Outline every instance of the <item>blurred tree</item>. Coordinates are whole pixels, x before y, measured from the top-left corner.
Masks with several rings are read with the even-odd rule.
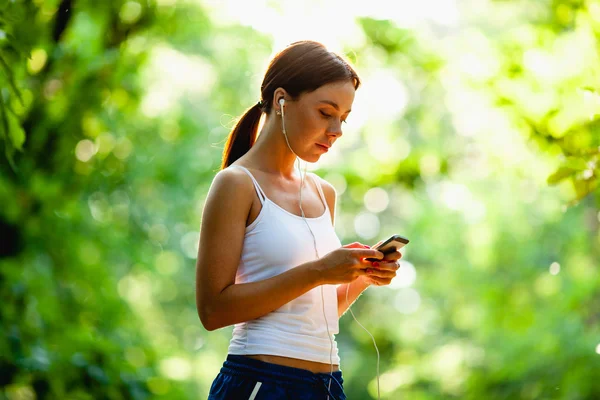
[[[436,36],[435,32],[404,29],[387,20],[359,19],[368,40],[358,54],[382,54],[382,67],[398,72],[411,100],[400,117],[386,128],[403,139],[384,151],[406,156],[384,166],[379,159],[380,171],[370,183],[389,192],[390,208],[371,212],[367,189],[342,196],[341,208],[350,215],[360,213],[381,223],[379,238],[398,231],[416,239],[407,247],[404,267],[419,274],[417,281],[409,272],[393,291],[370,291],[356,307],[368,314],[378,343],[384,342],[384,360],[383,391],[390,398],[592,399],[600,396],[600,370],[588,367],[598,362],[600,322],[593,315],[600,282],[593,272],[600,263],[597,191],[599,164],[598,99],[590,93],[598,86],[597,3],[492,2],[483,15],[477,6],[470,12],[464,2],[464,25]],[[363,344],[346,359],[345,374],[353,376],[375,371],[375,360],[368,337],[348,318],[343,321],[339,340]],[[568,178],[575,189],[569,194],[573,208],[560,210],[553,192],[536,186],[541,159],[563,154],[563,165],[546,180],[553,184]],[[350,381],[349,392],[364,398],[376,394],[373,380],[367,389]],[[346,222],[361,227],[359,218]],[[350,173],[348,187],[357,186]],[[386,316],[402,313],[395,322]],[[366,169],[364,156],[359,168]],[[375,139],[372,133],[364,145]]]
[[[64,0],[60,1],[2,1],[0,5],[0,37],[2,144],[11,167],[0,163],[0,233],[2,245],[0,281],[2,328],[0,343],[0,370],[2,393],[9,398],[148,398],[153,390],[160,393],[168,384],[167,380],[158,380],[154,353],[127,304],[118,295],[116,282],[131,258],[107,249],[111,242],[125,237],[108,237],[89,222],[80,200],[88,186],[114,188],[120,179],[93,184],[87,177],[91,172],[85,163],[94,153],[105,149],[84,136],[97,138],[111,121],[110,108],[115,110],[115,93],[120,95],[119,108],[131,110],[139,98],[140,89],[130,77],[146,57],[146,51],[127,58],[119,57],[120,49],[128,38],[151,27],[154,19],[154,6],[134,2],[93,2]],[[89,201],[99,219],[105,203]],[[183,393],[173,388],[171,394]]]

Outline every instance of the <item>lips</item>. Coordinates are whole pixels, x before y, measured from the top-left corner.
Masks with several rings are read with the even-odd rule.
[[[327,150],[331,147],[328,145],[326,145],[318,143],[316,145],[322,149],[326,151],[329,151]]]

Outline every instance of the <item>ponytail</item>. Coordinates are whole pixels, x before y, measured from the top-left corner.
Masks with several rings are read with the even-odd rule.
[[[235,127],[230,133],[223,152],[221,169],[225,169],[234,162],[250,150],[256,139],[260,119],[262,115],[262,109],[259,103],[256,103],[253,107],[249,108],[237,123]]]

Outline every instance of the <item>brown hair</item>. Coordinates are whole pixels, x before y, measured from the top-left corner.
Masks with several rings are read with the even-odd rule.
[[[347,61],[337,54],[326,49],[323,44],[313,41],[299,41],[291,44],[277,54],[270,63],[264,77],[261,87],[261,101],[248,109],[238,121],[236,125],[229,135],[223,152],[221,169],[226,168],[246,153],[252,146],[256,139],[259,122],[263,111],[268,115],[271,111],[272,100],[276,89],[282,87],[294,99],[304,93],[313,91],[326,84],[336,82],[348,80],[353,82],[355,89],[359,88],[360,80],[357,74]]]

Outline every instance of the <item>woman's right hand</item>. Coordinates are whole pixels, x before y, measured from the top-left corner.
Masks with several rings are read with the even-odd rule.
[[[341,247],[329,253],[323,257],[317,260],[323,284],[339,284],[350,283],[362,275],[367,274],[366,269],[372,266],[371,262],[363,259],[368,258],[374,258],[381,259],[385,256],[381,252],[367,247],[357,242],[355,242]]]

